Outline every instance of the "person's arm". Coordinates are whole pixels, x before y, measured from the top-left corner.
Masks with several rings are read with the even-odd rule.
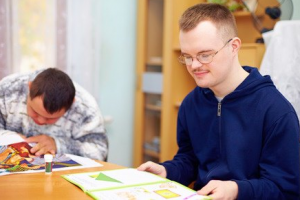
[[[193,182],[196,178],[198,173],[197,168],[199,163],[194,153],[193,149],[186,124],[185,109],[184,103],[183,102],[179,109],[178,117],[177,122],[177,141],[179,149],[173,160],[161,163],[165,168],[167,172],[167,178],[178,182],[185,185],[188,185]]]
[[[19,125],[21,120],[23,120],[19,117],[24,115],[21,114],[23,109],[22,104],[23,97],[26,96],[26,90],[23,85],[24,78],[20,78],[18,74],[12,74],[8,76],[7,76],[0,80],[0,135],[15,134],[19,134],[20,136],[23,132],[19,131],[16,130],[22,130],[22,129]]]
[[[259,179],[241,180],[232,180],[228,181],[212,180],[206,185],[198,191],[199,194],[204,195],[208,195],[214,199],[243,199],[247,200],[258,199],[297,199],[300,197],[299,174],[300,169],[299,164],[299,152],[297,153],[299,146],[299,136],[296,135],[299,133],[299,125],[295,113],[289,113],[279,119],[267,132],[259,164]]]
[[[107,139],[103,125],[103,121],[99,111],[97,110],[94,112],[90,111],[95,109],[93,109],[86,108],[88,109],[83,111],[79,114],[76,110],[74,115],[74,110],[70,111],[69,115],[73,115],[70,119],[62,119],[61,125],[53,124],[53,129],[46,132],[41,131],[40,133],[26,138],[25,141],[29,143],[35,143],[30,152],[38,156],[48,153],[54,154],[57,153],[68,153],[87,157],[102,160],[106,160],[107,154]],[[68,125],[74,128],[67,130],[64,126],[67,126],[66,123],[72,123]]]
[[[74,83],[76,89],[76,93],[75,100],[72,106],[68,111],[66,118],[66,123],[71,124],[68,129],[70,129],[67,137],[66,134],[62,134],[52,135],[55,140],[58,153],[68,153],[105,161],[107,159],[108,151],[108,140],[105,129],[103,117],[100,110],[98,105],[94,97],[78,84]]]
[[[59,134],[53,137],[55,140],[58,153],[68,153],[87,157],[100,160],[106,160],[108,153],[108,141],[104,124],[104,120],[98,105],[94,97],[79,85],[74,83],[76,89],[76,93],[75,100],[72,106],[68,111],[66,118],[67,118],[67,123],[71,123],[69,135],[67,136],[64,134]]]
[[[63,135],[59,136],[52,136],[55,140],[58,153],[62,152],[67,153],[78,155],[100,160],[106,160],[108,152],[108,141],[104,127],[103,119],[99,111],[92,114],[87,115],[83,118],[77,120],[79,121],[74,121],[74,127],[72,131],[72,137],[67,137]]]
[[[0,83],[0,135],[3,135],[5,130],[6,122],[6,117],[5,119],[6,113],[6,108],[4,100],[5,100],[4,96],[4,92],[5,88],[3,88],[3,84],[1,80]]]
[[[180,183],[185,185],[189,185],[193,181],[196,179],[197,173],[197,162],[195,158],[189,136],[188,135],[185,123],[185,116],[183,106],[181,106],[179,110],[179,115],[177,123],[177,141],[179,149],[173,160],[163,162],[158,164],[150,161],[144,163],[140,165],[137,169],[141,171],[147,171],[160,176]]]
[[[153,162],[149,161],[141,165],[136,169],[143,171],[147,171],[168,179],[178,182],[185,185],[188,185],[196,179],[197,175],[197,168],[198,162],[193,152],[192,146],[187,130],[185,120],[185,115],[183,103],[179,109],[177,124],[177,141],[179,149],[173,160],[163,162],[158,164]]]
[[[257,198],[262,199],[298,199],[300,195],[299,170],[300,170],[299,161],[299,124],[295,112],[291,112],[281,117],[268,131],[264,140],[264,144],[262,148],[261,157],[258,168],[259,168],[259,179],[243,180],[234,180],[238,185],[238,199],[253,199]]]
[[[8,130],[6,130],[7,114],[7,108],[5,100],[5,93],[6,87],[5,89],[6,81],[5,83],[3,79],[0,83],[0,135],[13,134],[17,134],[16,132]]]

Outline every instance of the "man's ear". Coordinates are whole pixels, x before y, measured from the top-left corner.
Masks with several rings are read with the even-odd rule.
[[[75,98],[74,96],[73,103],[75,102]]]
[[[241,47],[241,42],[240,38],[236,37],[234,37],[232,41],[232,46],[231,44],[232,48],[232,51],[237,54],[239,50]]]

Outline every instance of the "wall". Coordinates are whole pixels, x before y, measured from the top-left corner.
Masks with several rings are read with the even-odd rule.
[[[134,105],[135,73],[136,25],[136,18],[137,0],[112,0],[114,1],[101,0],[100,7],[101,12],[98,17],[101,24],[101,28],[100,32],[101,36],[100,52],[101,56],[100,60],[100,90],[99,105],[103,115],[113,117],[113,122],[106,125],[109,142],[109,152],[108,161],[114,163],[129,167],[132,165],[132,154]]]
[[[300,20],[300,1],[298,0],[292,0],[293,2],[293,15],[292,19],[295,20]]]

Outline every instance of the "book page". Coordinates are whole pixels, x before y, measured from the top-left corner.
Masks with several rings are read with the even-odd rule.
[[[94,198],[94,199],[115,200],[164,200],[168,199],[177,200],[200,200],[209,199],[211,198],[199,195],[194,191],[182,185],[175,182],[166,182],[162,183],[156,183],[145,185],[136,186],[132,186],[124,188],[114,189],[109,190],[95,191],[88,192],[88,194]]]
[[[8,134],[2,135],[0,137],[0,146],[8,145],[11,144],[15,143],[24,142],[24,139],[19,135],[18,134],[9,132]]]
[[[125,169],[121,169],[101,171],[94,172],[82,173],[63,175],[61,176],[76,185],[80,187],[84,191],[95,190],[99,190],[115,188],[125,187],[133,185],[138,185],[151,183],[158,182],[165,182],[170,181],[166,179],[150,173],[149,172],[139,171],[135,169],[131,168],[127,168]]]

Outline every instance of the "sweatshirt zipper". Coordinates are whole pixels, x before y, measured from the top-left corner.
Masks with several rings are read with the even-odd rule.
[[[209,180],[210,179],[208,179],[211,174],[218,168],[219,168],[220,164],[219,162],[217,165],[218,166],[216,166],[212,169],[210,170],[206,176],[207,183]],[[217,116],[220,117],[221,117],[221,102],[218,102],[217,112]],[[219,118],[219,136],[221,139],[221,118]],[[221,144],[221,140],[220,142],[220,150],[221,152],[222,147]],[[222,157],[221,153],[220,151],[220,156]]]
[[[221,102],[218,103],[217,116],[221,116]]]

